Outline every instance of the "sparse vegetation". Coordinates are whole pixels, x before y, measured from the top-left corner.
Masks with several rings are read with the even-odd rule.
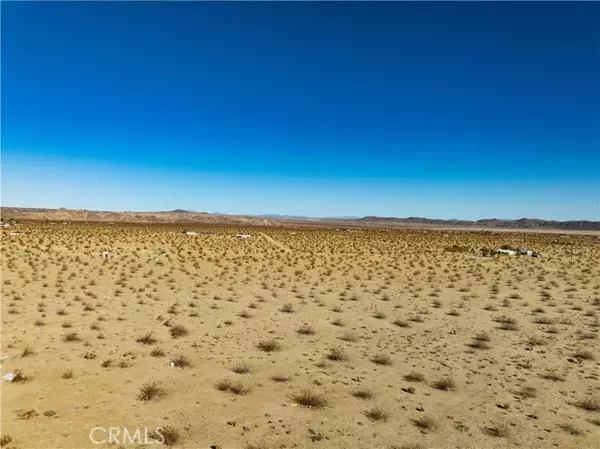
[[[160,433],[163,436],[162,440],[166,446],[172,446],[178,443],[181,439],[181,435],[179,431],[173,427],[169,426],[164,426]],[[161,441],[160,436],[156,435],[152,435],[159,441]]]
[[[535,398],[537,395],[537,389],[533,387],[528,386],[524,386],[515,393],[522,398],[526,399],[531,398]]]
[[[291,303],[287,303],[283,305],[283,306],[280,310],[281,312],[286,313],[294,313],[294,309],[292,304]]]
[[[510,435],[510,429],[509,425],[505,423],[494,425],[483,429],[485,434],[492,436],[500,438],[508,438]]]
[[[23,350],[21,354],[21,357],[27,357],[31,356],[35,354],[34,350],[29,346],[26,346]]]
[[[433,387],[439,390],[446,391],[453,391],[456,389],[456,385],[454,381],[452,379],[448,378],[444,378],[436,381],[432,384]]]
[[[273,382],[284,383],[290,381],[290,378],[287,376],[277,374],[279,375],[275,375],[271,376],[271,380],[275,381]]]
[[[595,360],[595,356],[591,351],[582,349],[578,349],[573,355],[576,359],[588,361],[592,361]]]
[[[378,365],[381,365],[388,366],[392,364],[392,360],[391,359],[388,355],[382,354],[378,354],[374,356],[371,359],[372,362]]]
[[[336,326],[340,326],[340,327],[345,325],[343,321],[339,318],[337,318],[332,321],[331,320],[331,324],[335,325]]]
[[[221,380],[223,381],[219,381],[216,385],[216,388],[220,391],[228,391],[230,388],[232,384],[233,383],[229,380]]]
[[[580,436],[584,435],[584,432],[570,423],[562,423],[564,424],[559,424],[558,427],[560,428],[568,434],[574,436]]]
[[[279,351],[281,348],[281,346],[277,341],[273,340],[262,340],[264,341],[260,341],[257,345],[257,348],[265,352],[270,352]]]
[[[177,355],[172,361],[174,367],[183,368],[185,368],[191,366],[191,363],[187,357],[183,355]]]
[[[515,331],[519,329],[519,327],[516,319],[512,317],[502,316],[496,319],[496,320],[499,324],[500,322],[499,328],[503,330],[506,330]]]
[[[341,348],[331,348],[326,356],[327,359],[333,361],[344,361],[348,358],[344,352]]]
[[[165,356],[165,351],[160,348],[155,348],[151,351],[150,355],[153,357],[161,357]]]
[[[596,412],[600,412],[600,398],[591,396],[582,399],[574,403],[576,406],[584,410],[589,411]]]
[[[20,419],[27,419],[27,432],[39,432],[45,424],[67,419],[74,428],[88,425],[95,408],[87,400],[73,413],[52,404],[56,394],[84,395],[88,380],[111,392],[128,391],[115,416],[147,416],[141,425],[174,424],[169,446],[224,443],[222,426],[194,427],[194,410],[207,406],[231,431],[234,445],[265,436],[265,442],[245,447],[313,446],[333,449],[367,441],[375,447],[418,449],[448,441],[450,445],[480,447],[497,445],[594,447],[600,406],[597,393],[600,325],[599,247],[591,236],[528,233],[368,228],[349,229],[264,227],[250,230],[198,224],[195,238],[182,233],[179,224],[61,223],[22,222],[23,236],[2,238],[3,356],[4,373],[17,373],[16,380],[1,382],[7,397],[43,397],[49,406],[26,404],[13,417],[7,449],[21,448]],[[492,251],[503,246],[538,249],[549,257],[497,257]],[[253,234],[246,242],[231,237],[239,232]],[[282,250],[259,233],[265,233],[286,248]],[[489,248],[493,258],[482,258],[481,247]],[[99,256],[106,250],[114,255],[107,260]],[[454,245],[468,250],[445,251]],[[150,382],[144,372],[161,380]]]
[[[415,372],[411,372],[403,377],[405,380],[411,382],[422,382],[426,379],[422,373]]]
[[[389,414],[380,408],[379,407],[375,407],[373,408],[368,410],[364,412],[364,415],[373,421],[387,421],[389,416]]]
[[[364,388],[363,388],[353,391],[351,395],[357,398],[366,400],[367,399],[372,399],[374,395],[373,394],[371,390]]]
[[[139,343],[147,345],[155,344],[157,341],[152,332],[149,332],[135,340]]]
[[[410,323],[407,321],[405,320],[397,319],[392,323],[395,325],[402,328],[408,328],[410,327]]]
[[[296,332],[302,335],[313,335],[316,333],[314,329],[310,326],[306,325],[302,325]]]
[[[413,424],[417,427],[423,430],[432,431],[436,430],[437,426],[437,425],[436,421],[432,418],[427,416],[423,416],[413,420]]]
[[[175,325],[171,327],[170,332],[170,333],[173,339],[178,338],[189,335],[189,331],[182,325]]]
[[[105,368],[109,368],[112,364],[112,359],[105,359],[101,364],[102,367]]]
[[[162,387],[160,383],[156,381],[152,381],[142,385],[138,394],[138,399],[145,402],[155,400],[160,398],[165,395],[166,395],[166,391]]]
[[[355,342],[359,339],[358,338],[354,333],[350,332],[344,332],[340,337],[341,340],[348,342]]]
[[[326,406],[328,402],[321,394],[316,393],[306,389],[299,393],[292,396],[292,400],[297,404],[306,407],[311,408],[318,409],[322,408]]]
[[[559,374],[555,373],[547,373],[541,376],[541,377],[547,380],[554,381],[558,381],[563,382],[565,381],[565,377]]]
[[[68,342],[76,342],[81,340],[77,332],[69,332],[63,335],[63,341]]]
[[[241,383],[239,382],[233,382],[230,380],[221,380],[216,385],[217,390],[225,392],[228,391],[234,394],[239,395],[244,395],[248,394],[250,390]]]
[[[473,341],[469,344],[470,347],[474,349],[489,349],[490,347],[489,343],[491,339],[488,334],[484,333],[480,333],[473,337]]]

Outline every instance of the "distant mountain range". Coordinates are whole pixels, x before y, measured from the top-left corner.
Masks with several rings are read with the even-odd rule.
[[[571,221],[561,221],[524,218],[514,220],[493,218],[476,220],[431,219],[419,217],[409,217],[405,218],[369,216],[361,217],[336,217],[318,218],[302,216],[269,214],[247,216],[216,213],[197,212],[184,209],[176,209],[172,211],[156,212],[123,212],[58,209],[33,208],[0,207],[0,215],[3,220],[18,219],[61,221],[77,221],[163,223],[216,224],[262,226],[281,226],[297,224],[308,225],[354,226],[371,227],[407,227],[448,228],[552,230],[585,231],[600,231],[600,222],[583,220]]]
[[[262,214],[258,215],[251,215],[258,217],[274,219],[286,219],[309,220],[357,220],[361,217],[351,216],[329,217],[319,217],[319,218],[307,216],[291,215],[267,214]]]
[[[514,220],[493,218],[476,220],[477,221],[451,219],[447,220],[441,219],[431,219],[419,217],[398,218],[392,217],[384,217],[369,216],[358,219],[358,222],[369,224],[386,224],[390,225],[415,224],[444,227],[448,226],[453,227],[495,228],[522,229],[552,229],[575,230],[600,230],[600,221],[594,221],[580,220],[574,221],[564,221],[546,220],[531,218],[523,218]]]
[[[194,211],[190,210],[178,209],[174,209],[176,210],[169,211],[167,212],[178,213],[197,213]]]
[[[0,207],[0,215],[3,220],[35,220],[58,221],[82,221],[124,223],[167,223],[209,225],[215,225],[268,226],[273,224],[268,220],[256,217],[211,214],[204,212],[194,212],[183,209],[178,209],[171,211],[147,212],[137,212],[127,211],[123,212],[105,211],[75,210],[62,208],[58,209]]]

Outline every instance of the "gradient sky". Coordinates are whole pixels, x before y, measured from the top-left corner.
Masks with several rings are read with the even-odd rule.
[[[57,207],[111,210],[169,210],[177,208],[247,214],[272,213],[320,216],[424,216],[432,218],[499,218],[600,219],[600,2],[323,3],[11,2],[2,2],[2,136],[2,206]]]

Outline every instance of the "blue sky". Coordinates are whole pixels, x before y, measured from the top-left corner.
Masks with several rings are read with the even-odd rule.
[[[2,206],[59,207],[111,210],[168,210],[178,208],[248,214],[271,213],[322,216],[356,215],[421,216],[436,218],[535,217],[557,219],[600,219],[600,4],[591,2],[333,3],[70,2],[2,2]]]

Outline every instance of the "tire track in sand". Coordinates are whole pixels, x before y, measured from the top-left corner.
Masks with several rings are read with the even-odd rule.
[[[268,235],[262,232],[259,232],[260,236],[261,235],[268,241],[275,246],[285,251],[285,252],[289,252],[293,251],[289,247],[278,241],[274,239]]]

